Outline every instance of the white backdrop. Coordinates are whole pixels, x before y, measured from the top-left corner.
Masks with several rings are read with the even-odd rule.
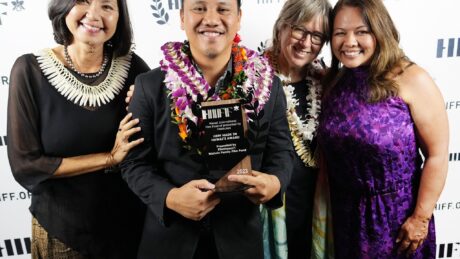
[[[449,173],[446,185],[435,211],[438,247],[438,258],[460,258],[460,188],[458,188],[460,181],[460,137],[457,133],[460,128],[460,27],[457,17],[460,13],[460,0],[384,0],[401,34],[401,44],[408,56],[430,73],[443,93],[450,122],[451,135]],[[9,73],[12,65],[18,56],[46,47],[54,47],[51,25],[47,17],[47,8],[48,0],[0,0],[0,258],[30,258],[30,244],[31,218],[28,208],[30,201],[30,195],[14,181],[9,168],[6,151],[7,140],[6,133],[6,108],[8,92]],[[183,40],[185,36],[179,25],[179,9],[180,0],[128,0],[135,37],[136,51],[152,68],[157,66],[160,59],[160,46],[166,41]],[[260,42],[270,38],[272,27],[284,0],[243,0],[243,15],[241,31],[243,45],[256,49]],[[322,54],[328,61],[330,56],[328,47],[325,47]],[[337,0],[330,0],[333,5]]]

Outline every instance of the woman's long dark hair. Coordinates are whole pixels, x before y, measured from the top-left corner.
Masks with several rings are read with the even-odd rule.
[[[397,94],[398,90],[396,82],[388,75],[398,69],[402,71],[402,65],[403,61],[409,61],[406,57],[403,51],[399,46],[399,34],[386,8],[381,0],[339,0],[333,9],[330,20],[331,28],[330,34],[333,39],[333,27],[335,18],[338,13],[344,6],[360,8],[364,22],[376,39],[376,49],[370,61],[369,74],[368,82],[370,87],[368,102],[376,102]],[[324,94],[325,98],[335,86],[341,76],[340,69],[340,61],[332,54],[331,67],[324,81],[325,90]]]
[[[48,9],[48,14],[50,21],[51,19],[54,35],[54,39],[58,44],[67,45],[71,44],[73,40],[73,36],[69,30],[66,23],[66,17],[70,11],[77,3],[83,0],[51,0]],[[129,53],[133,40],[133,34],[126,0],[117,0],[119,12],[119,17],[115,33],[110,40],[112,50],[115,57],[123,56]]]

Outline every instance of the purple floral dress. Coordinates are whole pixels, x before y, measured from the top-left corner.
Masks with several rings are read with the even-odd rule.
[[[368,89],[367,80],[368,69],[362,67],[351,70],[347,69],[339,84],[323,103],[318,132],[320,144],[325,156],[330,185],[335,249],[335,258],[398,258],[396,239],[401,226],[414,210],[421,173],[422,160],[418,151],[419,147],[414,134],[414,125],[408,107],[400,97],[394,97],[375,103],[366,102]],[[411,258],[435,258],[435,231],[433,218],[430,220],[428,238]]]

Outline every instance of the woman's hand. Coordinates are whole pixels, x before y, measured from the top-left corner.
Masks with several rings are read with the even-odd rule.
[[[125,99],[126,104],[127,104],[126,108],[128,111],[129,104],[132,98],[134,91],[135,87],[136,86],[132,85],[130,86]]]
[[[108,154],[106,163],[109,167],[120,163],[126,156],[129,151],[130,150],[144,141],[144,138],[140,138],[135,140],[129,141],[129,138],[134,134],[142,130],[140,127],[134,127],[139,124],[139,119],[132,119],[132,113],[129,113],[121,120],[117,134],[114,146],[109,154]]]
[[[397,238],[395,243],[399,243],[398,253],[406,252],[407,257],[408,256],[414,253],[418,247],[420,247],[426,238],[428,234],[429,218],[425,218],[418,216],[412,215],[405,221],[400,230]]]

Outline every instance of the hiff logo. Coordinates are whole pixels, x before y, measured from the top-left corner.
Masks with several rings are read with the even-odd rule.
[[[449,153],[449,160],[450,162],[455,161],[460,161],[460,153]]]
[[[30,254],[31,252],[31,241],[29,237],[25,238],[21,238],[7,239],[2,242],[0,242],[0,257],[14,256],[17,255]]]
[[[3,146],[7,146],[7,136],[0,136],[0,147]]]
[[[24,6],[24,1],[18,0],[13,0],[15,1],[11,1],[11,3],[13,6],[12,11],[16,11],[18,12],[24,10],[25,10]],[[7,15],[7,12],[5,11],[0,11],[0,26],[2,25],[2,21],[1,19],[2,15],[5,16]],[[0,4],[0,8],[3,8],[3,6],[7,7],[8,6],[8,2],[5,2],[1,1]]]
[[[9,84],[9,80],[7,76],[1,76],[0,79],[0,84],[3,85],[8,86]]]
[[[7,15],[7,13],[5,10],[4,12],[0,11],[0,25],[2,25],[2,15],[5,16]],[[9,4],[6,2],[0,2],[0,8],[2,8],[2,6],[6,6]]]
[[[257,4],[269,4],[276,3],[280,3],[280,0],[257,0]]]
[[[10,201],[31,199],[32,195],[30,192],[26,191],[20,191],[18,192],[10,192],[0,193],[0,202]]]
[[[456,101],[450,101],[446,102],[446,110],[460,109],[460,101],[458,100]]]
[[[151,7],[153,11],[152,15],[153,15],[155,19],[157,24],[162,25],[166,24],[169,20],[169,15],[168,13],[163,6],[163,4],[162,0],[152,0],[152,4],[149,6]],[[181,6],[182,0],[167,0],[167,8],[170,10],[180,10]]]
[[[180,10],[181,8],[181,6],[182,0],[168,0],[168,4],[169,10]]]
[[[24,5],[23,7],[24,1],[16,0],[11,2],[12,3],[14,7],[13,6],[13,11],[20,11],[25,10]]]
[[[447,57],[454,57],[454,53],[455,51],[455,56],[459,57],[460,55],[460,38],[450,38],[448,39],[438,39],[437,49],[437,53],[436,57],[439,58],[443,58],[446,48],[447,50]]]
[[[437,203],[435,206],[436,211],[456,210],[459,209],[460,209],[460,201],[456,201],[458,202],[447,202]]]
[[[442,259],[445,258],[459,258],[460,256],[460,242],[456,242],[454,243],[438,244],[438,258]]]

